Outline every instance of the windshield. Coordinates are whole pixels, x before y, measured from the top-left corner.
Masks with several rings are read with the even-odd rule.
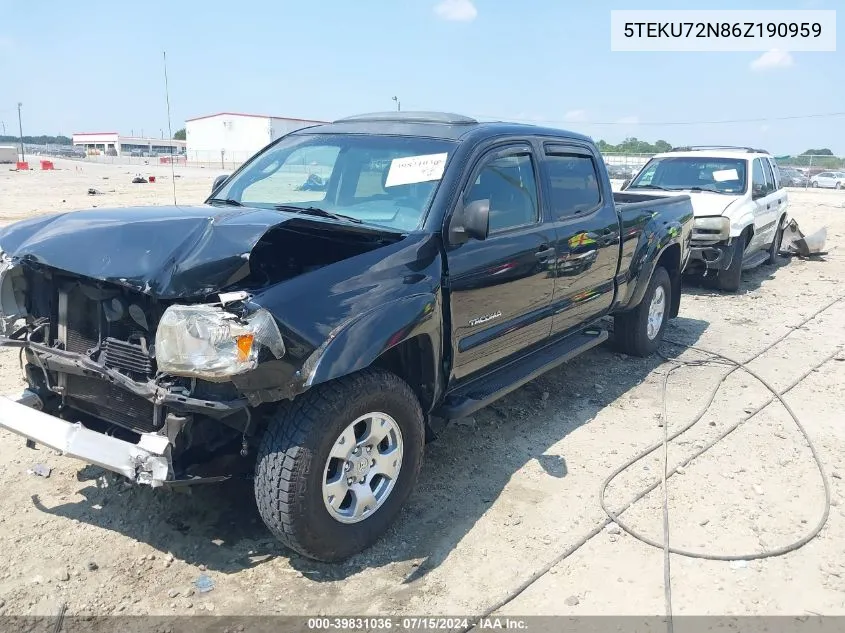
[[[631,182],[628,189],[638,189],[693,190],[712,191],[717,193],[736,194],[744,192],[746,188],[746,160],[732,158],[718,159],[703,157],[666,157],[652,159]]]
[[[355,221],[378,225],[401,231],[409,231],[418,228],[427,211],[444,170],[445,162],[457,145],[453,142],[427,138],[394,136],[304,134],[288,136],[256,157],[210,198],[208,202],[298,211],[332,217],[344,216]]]

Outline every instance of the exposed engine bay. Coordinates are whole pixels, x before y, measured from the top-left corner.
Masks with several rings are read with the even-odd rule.
[[[260,290],[381,246],[384,242],[381,234],[339,231],[297,224],[272,228],[261,237],[248,254],[248,268],[240,272],[238,282],[220,292],[176,299],[162,299],[119,282],[90,278],[27,259],[14,261],[4,254],[0,263],[0,345],[21,347],[21,365],[37,409],[107,435],[139,444],[153,435],[167,437],[168,480],[189,480],[202,476],[202,465],[221,454],[245,456],[262,423],[262,409],[285,394],[277,389],[270,395],[257,396],[231,379],[246,376],[264,362],[282,358],[287,351],[277,323],[269,312],[249,302]]]

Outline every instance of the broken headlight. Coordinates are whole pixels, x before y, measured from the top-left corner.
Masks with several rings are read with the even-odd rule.
[[[266,347],[276,358],[280,358],[286,353],[282,337],[274,318],[263,308],[243,318],[225,311],[221,307],[208,305],[173,305],[165,311],[156,331],[155,354],[159,371],[174,375],[198,378],[211,381],[223,381],[230,377],[254,369],[257,365],[260,348]]]
[[[27,289],[26,280],[20,267],[14,265],[9,257],[0,250],[0,335],[8,336],[24,325],[27,313],[26,308],[25,294]]]
[[[694,219],[693,232],[693,237],[696,239],[727,240],[730,235],[730,227],[731,223],[730,218],[723,216],[708,216],[704,217],[697,217]]]

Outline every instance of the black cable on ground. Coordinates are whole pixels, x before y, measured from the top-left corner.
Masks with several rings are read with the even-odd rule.
[[[666,340],[670,344],[710,354],[716,358],[718,362],[734,365],[720,380],[712,391],[704,407],[690,423],[670,435],[667,429],[667,419],[663,420],[664,440],[647,448],[608,477],[601,487],[600,498],[602,508],[608,516],[596,527],[542,567],[537,570],[499,601],[489,607],[467,627],[459,630],[464,633],[475,628],[480,620],[488,617],[514,600],[539,579],[602,531],[607,526],[614,521],[623,529],[640,540],[656,547],[665,548],[667,544],[657,544],[641,538],[619,520],[619,516],[655,489],[662,481],[656,482],[637,494],[615,513],[608,510],[604,502],[605,491],[611,481],[623,471],[661,446],[687,431],[704,416],[714,400],[717,392],[728,376],[752,362],[780,343],[793,333],[845,298],[841,296],[834,299],[766,346],[742,364],[716,353],[683,343]],[[780,394],[749,368],[745,368],[771,390],[775,395],[690,457],[688,463],[708,450],[777,399],[781,401],[796,421],[797,417],[781,397],[798,385],[808,376],[836,356],[842,348],[838,348],[794,381]],[[797,549],[816,536],[826,523],[830,508],[830,490],[827,478],[817,453],[804,428],[799,422],[799,428],[808,442],[821,474],[826,496],[825,510],[821,521],[809,536],[790,546],[783,553]],[[777,550],[773,550],[765,556],[741,557],[745,560],[779,555]],[[686,361],[683,365],[714,364],[714,361]],[[666,474],[667,479],[677,472],[675,468]],[[735,556],[713,560],[736,560]],[[669,374],[676,368],[671,368],[664,380],[664,387]],[[698,553],[692,552],[693,557],[701,557]],[[668,611],[671,615],[671,605],[667,603]],[[669,548],[670,553],[677,553]]]

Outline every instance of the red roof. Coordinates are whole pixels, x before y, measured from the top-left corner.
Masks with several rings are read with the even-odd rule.
[[[231,116],[250,117],[263,118],[278,119],[294,121],[314,123],[327,123],[326,121],[297,118],[267,115],[231,112],[219,112],[219,113],[186,119],[187,122],[227,115]]]

